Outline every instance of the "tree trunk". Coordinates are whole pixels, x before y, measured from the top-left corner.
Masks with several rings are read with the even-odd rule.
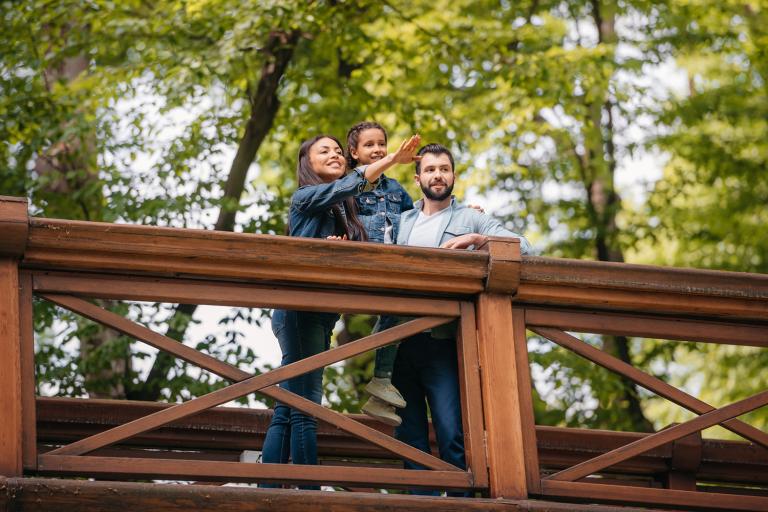
[[[296,30],[289,33],[273,31],[263,51],[267,54],[267,59],[261,70],[261,75],[255,93],[249,92],[250,115],[231,166],[224,189],[222,204],[214,229],[224,231],[233,231],[237,212],[245,185],[248,171],[262,143],[271,129],[280,105],[278,94],[279,84],[292,58],[294,50],[300,38],[300,32]],[[175,361],[174,357],[161,351],[157,356],[143,386],[128,393],[130,399],[156,401],[159,397],[165,380]],[[192,304],[178,304],[170,321],[166,335],[181,342],[197,307]]]
[[[624,262],[623,254],[618,242],[619,231],[616,222],[616,216],[621,207],[621,199],[615,189],[614,181],[616,166],[614,138],[613,105],[606,89],[601,95],[605,100],[590,105],[590,123],[585,138],[591,170],[591,182],[587,183],[588,207],[596,230],[595,245],[597,259],[601,261]],[[619,41],[615,30],[616,5],[609,1],[592,0],[592,10],[593,18],[598,34],[598,43],[614,45]],[[643,414],[637,387],[630,379],[620,377],[622,387],[620,403],[625,404],[628,417],[633,429],[637,431],[653,431],[653,425]],[[632,364],[628,337],[623,336],[603,336],[603,349],[628,364]]]

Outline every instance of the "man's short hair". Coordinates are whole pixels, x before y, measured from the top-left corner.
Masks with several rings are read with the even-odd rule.
[[[447,155],[450,161],[452,170],[455,171],[454,157],[448,148],[440,144],[431,143],[424,146],[418,150],[417,155],[421,156],[427,153],[437,155],[443,154]],[[416,160],[415,166],[415,170],[416,174],[420,174],[421,168],[421,162]]]

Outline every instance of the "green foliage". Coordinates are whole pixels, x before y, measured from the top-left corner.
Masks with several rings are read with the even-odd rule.
[[[288,201],[295,187],[295,156],[300,141],[320,131],[343,136],[354,122],[373,118],[388,128],[391,148],[415,130],[427,141],[443,141],[457,152],[459,197],[471,190],[483,192],[512,229],[528,234],[544,255],[767,272],[768,242],[761,229],[768,222],[767,133],[768,11],[764,2],[528,1],[271,1],[251,3],[228,0],[45,2],[4,2],[0,19],[0,194],[29,196],[35,215],[204,228],[213,227],[217,210],[237,211],[236,231],[283,234]],[[36,305],[39,380],[54,383],[49,392],[76,396],[144,385],[128,363],[118,372],[113,364],[131,350],[138,360],[152,357],[120,336],[110,338],[82,360],[78,342],[103,336],[95,326],[42,303]],[[631,429],[614,402],[627,398],[617,378],[564,351],[532,340],[532,357],[545,385],[535,400],[537,419],[543,423]],[[728,362],[745,371],[741,381],[764,387],[757,375],[765,353],[657,341],[631,341],[631,363],[689,387],[708,368],[724,402],[744,393],[725,372]],[[224,198],[222,189],[249,119],[259,80],[275,61],[267,48],[274,34],[301,33],[278,89],[279,108],[268,135],[258,150],[242,198]],[[664,173],[641,206],[622,199],[615,181],[618,163],[647,148],[658,150],[668,159]],[[372,365],[371,354],[326,371],[326,384],[335,409],[357,412]],[[198,343],[206,352],[252,370],[257,363],[255,354],[243,349],[235,321],[260,322],[261,312],[235,310],[222,320],[230,332]],[[178,361],[163,386],[165,399],[175,401],[216,389],[223,383]],[[681,96],[662,91],[642,80],[652,66],[672,62],[689,73],[690,90]],[[133,306],[121,312],[160,331],[171,325],[184,333],[190,318],[170,317],[167,305]],[[370,333],[370,318],[349,317],[344,335],[350,339]],[[401,166],[389,172],[417,195],[409,167]],[[664,422],[674,417],[643,393],[640,400]]]

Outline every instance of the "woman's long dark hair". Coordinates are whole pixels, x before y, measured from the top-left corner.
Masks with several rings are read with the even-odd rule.
[[[346,234],[350,240],[366,241],[368,238],[365,230],[358,216],[358,211],[355,199],[354,197],[348,197],[343,202],[346,215],[343,215],[338,204],[333,205],[331,209],[335,218],[337,235]],[[340,141],[335,137],[331,135],[320,134],[306,140],[301,144],[298,155],[297,174],[297,179],[299,186],[316,185],[324,183],[320,177],[316,174],[311,165],[309,153],[312,146],[321,139],[328,138],[336,142],[343,152],[343,147]]]

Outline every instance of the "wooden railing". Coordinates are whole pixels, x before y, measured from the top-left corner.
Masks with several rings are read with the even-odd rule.
[[[740,510],[768,510],[768,486],[762,478],[733,477],[737,462],[701,472],[702,448],[713,443],[694,439],[701,430],[719,424],[749,440],[732,445],[748,451],[751,467],[768,468],[768,434],[735,418],[768,404],[768,390],[718,409],[591,346],[570,333],[596,333],[765,347],[768,343],[768,276],[530,257],[520,258],[518,240],[493,239],[478,252],[451,251],[217,232],[28,218],[26,201],[0,197],[0,345],[5,356],[0,362],[0,408],[7,418],[0,423],[0,475],[76,475],[102,478],[309,483],[372,488],[425,488],[475,490],[495,498],[582,500]],[[43,409],[35,395],[32,310],[35,295],[230,380],[230,386],[180,404],[149,407],[137,416],[138,406],[122,423],[53,439],[37,429]],[[339,414],[277,387],[278,382],[394,342],[408,336],[458,319],[459,364],[467,469],[460,469],[406,445],[362,418]],[[309,311],[408,315],[415,320],[258,376],[208,356],[96,305],[94,299],[284,308]],[[649,435],[596,434],[601,446],[590,459],[588,446],[576,456],[552,458],[543,446],[553,431],[534,425],[526,332],[546,338],[700,415],[696,419]],[[202,454],[191,464],[176,453],[165,458],[127,449],[196,415],[213,413],[221,403],[257,392],[297,408],[358,440],[357,456],[416,461],[428,469],[410,472],[397,467],[307,466],[241,463]],[[644,463],[661,450],[675,451],[661,462]],[[669,466],[665,479],[655,478],[657,464]],[[631,475],[646,475],[646,488],[638,487]]]

